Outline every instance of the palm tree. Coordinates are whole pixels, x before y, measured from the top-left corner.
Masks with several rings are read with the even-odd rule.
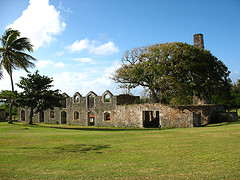
[[[18,30],[14,30],[10,28],[5,31],[0,40],[1,41],[2,47],[0,47],[0,67],[2,67],[6,70],[10,77],[12,90],[13,94],[14,92],[14,87],[12,74],[14,70],[18,68],[23,69],[27,72],[29,72],[27,69],[30,67],[34,67],[34,64],[30,61],[35,61],[36,59],[30,55],[23,52],[26,52],[24,51],[33,52],[33,45],[31,44],[29,39],[25,37],[20,37],[20,33]],[[12,107],[14,100],[11,100],[11,101],[9,109],[9,119],[8,123],[12,123]],[[2,75],[1,71],[0,75]]]

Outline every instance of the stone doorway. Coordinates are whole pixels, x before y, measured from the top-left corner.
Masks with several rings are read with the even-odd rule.
[[[159,111],[142,111],[143,125],[144,128],[159,128]]]
[[[88,126],[94,126],[95,124],[95,114],[93,112],[89,112],[88,115]]]
[[[64,111],[62,111],[61,114],[61,124],[66,124],[67,122],[67,113]]]

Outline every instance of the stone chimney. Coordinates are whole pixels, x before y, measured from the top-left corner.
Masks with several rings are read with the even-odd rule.
[[[204,45],[203,34],[199,33],[201,34],[194,34],[194,47],[196,47],[200,49],[204,49]]]
[[[199,33],[200,34],[194,34],[194,47],[201,49],[204,49],[204,45],[203,34]],[[194,95],[193,98],[193,104],[196,105],[200,105],[209,104],[208,100],[204,99],[200,99],[200,98]]]

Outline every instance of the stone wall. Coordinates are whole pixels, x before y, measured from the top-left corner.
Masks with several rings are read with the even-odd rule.
[[[171,127],[193,127],[193,115],[194,114],[189,111],[183,111],[167,106],[160,104],[137,104],[133,105],[121,106],[116,106],[116,109],[112,111],[112,125],[116,127],[144,127],[144,112],[152,112],[153,116],[153,120],[154,119],[159,116],[159,124],[162,128]]]

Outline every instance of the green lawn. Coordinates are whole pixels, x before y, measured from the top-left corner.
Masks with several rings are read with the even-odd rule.
[[[132,129],[110,128],[94,128],[71,126],[64,126],[72,129],[63,129],[38,126],[30,126],[25,124],[17,123],[12,125],[2,122],[0,125],[0,179],[240,179],[240,122],[230,123],[222,123],[199,128],[159,129]]]

